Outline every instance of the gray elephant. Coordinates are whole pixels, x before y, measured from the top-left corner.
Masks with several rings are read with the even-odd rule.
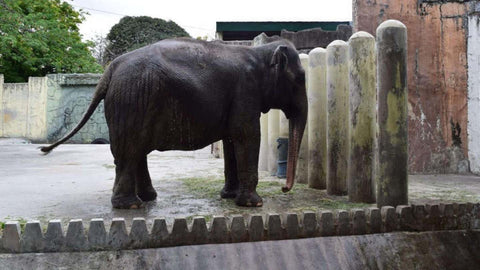
[[[285,193],[293,187],[298,153],[307,118],[307,101],[305,85],[305,74],[294,46],[288,41],[281,39],[256,47],[226,45],[219,42],[207,42],[188,39],[172,39],[158,42],[120,56],[109,65],[98,84],[93,99],[80,123],[66,136],[48,147],[42,147],[41,151],[47,153],[73,136],[85,124],[100,102],[104,99],[106,120],[109,127],[110,145],[116,167],[116,174],[111,201],[114,208],[137,208],[142,206],[142,202],[155,200],[157,195],[152,185],[147,165],[147,154],[154,150],[191,150],[200,149],[219,140],[223,140],[225,165],[225,184],[220,193],[222,198],[234,198],[237,205],[257,207],[264,203],[256,191],[258,180],[258,163],[260,139],[260,115],[272,109],[281,109],[289,120],[289,142],[286,186],[282,189]]]

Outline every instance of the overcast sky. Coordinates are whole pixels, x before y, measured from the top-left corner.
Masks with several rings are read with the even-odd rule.
[[[352,0],[295,0],[291,1],[269,0],[239,0],[235,1],[207,0],[170,0],[166,1],[150,0],[66,0],[77,9],[81,8],[89,13],[80,27],[84,39],[92,39],[96,34],[106,35],[112,26],[118,22],[123,16],[149,16],[174,21],[186,30],[192,37],[205,36],[215,38],[215,21],[351,21],[352,13]]]

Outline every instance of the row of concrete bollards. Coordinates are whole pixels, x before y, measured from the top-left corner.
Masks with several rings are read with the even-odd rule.
[[[377,28],[376,39],[371,34],[364,32],[355,33],[347,42],[337,40],[331,43],[326,49],[316,48],[307,55],[301,53],[300,58],[306,73],[307,92],[309,103],[309,117],[300,152],[297,170],[297,182],[308,183],[310,188],[325,189],[329,195],[349,195],[349,201],[371,203],[376,202],[379,207],[387,205],[394,206],[408,204],[407,171],[408,134],[407,121],[407,30],[404,24],[395,20],[390,20],[383,23]],[[286,126],[283,113],[277,110],[273,110],[261,118],[262,134],[259,169],[275,173],[277,162],[277,138],[288,137],[288,130]]]
[[[144,218],[134,218],[128,231],[125,218],[113,218],[110,224],[101,219],[93,219],[88,223],[78,219],[71,220],[65,229],[60,220],[52,220],[45,224],[46,231],[39,221],[28,221],[22,230],[19,221],[6,221],[0,235],[0,253],[76,252],[157,248],[186,245],[217,244],[318,237],[374,234],[401,231],[476,230],[480,229],[480,204],[462,203],[461,204],[419,205],[410,206],[402,205],[395,207],[387,206],[376,208],[328,211],[305,211],[301,213],[285,213],[281,214],[271,213],[264,215],[260,214],[224,216],[213,216],[210,223],[204,216],[197,216],[190,220],[180,217],[175,218],[172,224],[167,224],[165,218],[154,219],[150,227]],[[0,258],[0,269],[5,269]]]

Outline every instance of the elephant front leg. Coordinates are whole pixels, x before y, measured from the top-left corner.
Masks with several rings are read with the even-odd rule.
[[[239,181],[237,175],[237,167],[234,148],[233,141],[229,138],[223,140],[224,166],[225,184],[220,194],[222,198],[234,198],[237,196],[239,189]]]
[[[263,205],[263,199],[257,194],[256,189],[258,182],[258,159],[260,143],[260,130],[259,123],[255,123],[255,124],[244,127],[242,134],[244,135],[234,140],[234,146],[237,168],[237,175],[239,183],[239,190],[235,200],[236,204],[240,206],[255,207],[259,207]]]

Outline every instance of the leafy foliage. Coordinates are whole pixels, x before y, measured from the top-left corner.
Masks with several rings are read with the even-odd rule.
[[[26,81],[29,76],[43,76],[48,73],[85,72],[102,72],[101,66],[96,63],[89,50],[93,44],[89,42],[85,43],[81,41],[78,25],[84,20],[82,13],[77,12],[68,3],[57,0],[0,0],[0,73],[3,73],[7,82],[17,82]]]
[[[126,16],[121,19],[120,22],[113,26],[107,36],[108,44],[106,50],[104,63],[108,63],[118,56],[125,53],[155,42],[164,39],[178,37],[189,37],[189,34],[181,27],[172,21],[166,21],[162,19],[145,16],[135,17]]]

